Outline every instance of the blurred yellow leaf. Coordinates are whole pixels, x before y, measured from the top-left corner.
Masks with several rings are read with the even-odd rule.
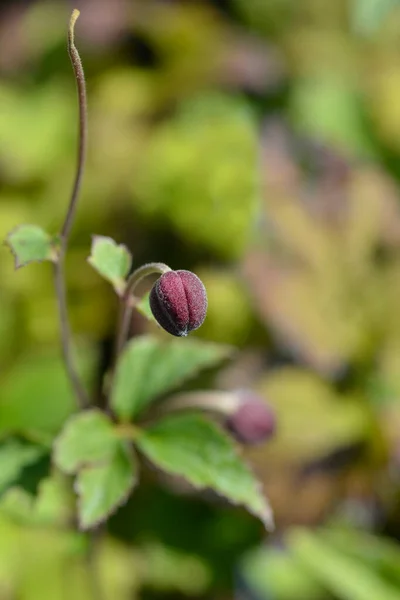
[[[240,254],[251,236],[258,208],[259,196],[257,169],[257,147],[254,123],[246,105],[237,99],[215,94],[198,98],[183,105],[175,119],[158,128],[150,142],[137,178],[133,183],[134,189],[138,196],[138,208],[146,214],[163,221],[167,220],[188,242],[200,244],[223,257],[234,257]]]
[[[368,434],[371,417],[366,410],[364,404],[356,399],[339,397],[328,385],[312,373],[293,368],[282,368],[264,376],[258,384],[258,388],[275,410],[278,427],[275,437],[269,441],[265,456],[270,460],[280,457],[299,463],[322,456],[345,445],[365,439]]]
[[[221,343],[235,345],[240,345],[245,343],[249,336],[253,322],[250,300],[244,285],[237,276],[224,270],[198,269],[195,271],[206,287],[208,299],[208,306],[206,319],[199,331],[199,336]]]

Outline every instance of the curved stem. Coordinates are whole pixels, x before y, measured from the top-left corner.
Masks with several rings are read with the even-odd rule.
[[[83,174],[85,164],[87,141],[87,101],[85,77],[81,60],[78,52],[74,43],[74,27],[80,13],[76,8],[72,13],[68,33],[68,51],[75,75],[78,95],[79,115],[79,135],[78,150],[77,167],[75,179],[70,201],[61,233],[61,237],[64,242],[64,246],[66,246],[70,233],[77,205]]]
[[[68,32],[68,51],[73,68],[78,90],[79,118],[79,136],[77,169],[70,201],[68,206],[67,213],[62,226],[59,241],[59,248],[58,259],[54,266],[55,285],[58,305],[63,356],[68,376],[73,386],[79,406],[84,409],[89,403],[88,396],[82,384],[72,356],[71,341],[71,332],[68,315],[65,276],[65,257],[69,238],[76,210],[85,162],[87,139],[87,111],[86,88],[84,73],[80,57],[74,43],[74,27],[80,12],[75,9],[71,17]]]
[[[148,263],[135,270],[128,279],[124,293],[121,298],[119,322],[114,355],[114,367],[119,355],[122,350],[128,336],[130,324],[135,303],[134,291],[138,283],[148,276],[154,274],[163,274],[171,270],[165,263]]]

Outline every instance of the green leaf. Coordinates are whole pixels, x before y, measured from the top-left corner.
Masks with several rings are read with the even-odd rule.
[[[193,376],[200,370],[214,365],[226,358],[233,352],[230,347],[208,343],[193,339],[182,339],[170,341],[160,340],[151,336],[143,336],[134,339],[127,346],[118,363],[111,400],[112,407],[121,419],[128,420],[136,415],[159,396],[176,387],[185,380]]]
[[[0,444],[0,493],[2,493],[17,481],[24,468],[34,463],[45,452],[44,448],[36,445],[25,443],[16,439],[11,438],[4,441]]]
[[[293,600],[299,598],[309,600],[319,600],[326,597],[326,589],[297,561],[295,557],[288,552],[283,552],[280,548],[260,546],[245,555],[241,563],[240,573],[246,585],[254,594],[255,598],[266,599]]]
[[[340,600],[383,600],[398,600],[399,596],[398,589],[390,585],[368,566],[353,558],[344,555],[342,551],[337,550],[332,546],[321,539],[318,535],[299,528],[292,532],[289,538],[290,548],[311,574],[322,583]]]
[[[109,461],[102,465],[86,467],[77,476],[75,487],[79,497],[78,510],[79,521],[82,529],[88,529],[103,521],[126,501],[137,480],[136,467],[130,450],[120,441],[116,446],[113,456]]]
[[[0,510],[3,513],[14,522],[30,527],[40,525],[61,526],[70,521],[75,508],[71,505],[71,499],[70,482],[62,475],[57,470],[52,473],[47,468],[47,472],[42,474],[41,478],[34,493],[29,490],[18,482],[1,498]],[[48,462],[50,468],[50,458],[46,455]]]
[[[91,254],[88,261],[99,274],[111,283],[118,294],[122,294],[125,287],[125,279],[129,272],[132,262],[132,258],[128,249],[123,244],[119,245],[112,239],[108,237],[100,236],[95,235],[92,241]]]
[[[136,439],[137,446],[157,467],[170,474],[181,476],[198,489],[210,488],[233,503],[243,505],[253,514],[261,519],[267,528],[273,529],[273,521],[271,510],[259,484],[249,469],[238,455],[232,440],[213,423],[200,415],[190,414],[181,414],[167,417],[155,425],[139,433]]]
[[[56,465],[63,471],[70,474],[78,472],[78,470],[85,466],[98,463],[103,463],[110,459],[118,442],[112,423],[106,415],[97,410],[90,410],[71,417],[60,435],[56,440],[54,447],[54,460]]]
[[[382,537],[356,528],[330,528],[319,530],[319,535],[342,553],[356,559],[361,561],[371,569],[379,570],[380,574],[400,586],[400,548],[398,544],[391,539]]]
[[[15,258],[15,268],[21,267],[31,262],[40,262],[46,260],[54,261],[56,258],[56,251],[54,245],[54,239],[40,227],[35,225],[20,225],[8,234],[6,241],[12,252]]]

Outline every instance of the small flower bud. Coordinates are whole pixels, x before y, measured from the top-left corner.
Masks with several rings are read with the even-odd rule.
[[[239,393],[241,400],[237,409],[234,413],[230,415],[226,421],[226,426],[236,439],[242,443],[250,445],[254,445],[266,441],[274,434],[276,426],[275,416],[271,408],[262,398],[250,391],[243,391]]]
[[[190,332],[200,327],[204,321],[207,309],[207,296],[205,288],[200,279],[192,272],[185,270],[179,270],[165,272],[155,283],[151,291],[149,300],[152,313],[159,324],[169,333],[176,336],[185,336]]]

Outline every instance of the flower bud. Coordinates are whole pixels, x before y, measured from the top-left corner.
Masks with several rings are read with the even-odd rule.
[[[159,325],[172,335],[179,336],[185,336],[190,332],[200,327],[204,321],[207,309],[207,296],[205,288],[200,279],[192,272],[185,270],[179,270],[165,272],[155,283],[150,293],[149,301],[151,310]]]
[[[270,406],[260,397],[254,393],[249,391],[240,391],[240,402],[237,409],[226,419],[226,425],[228,429],[239,442],[250,445],[254,445],[266,441],[274,434],[276,426],[275,416]]]

